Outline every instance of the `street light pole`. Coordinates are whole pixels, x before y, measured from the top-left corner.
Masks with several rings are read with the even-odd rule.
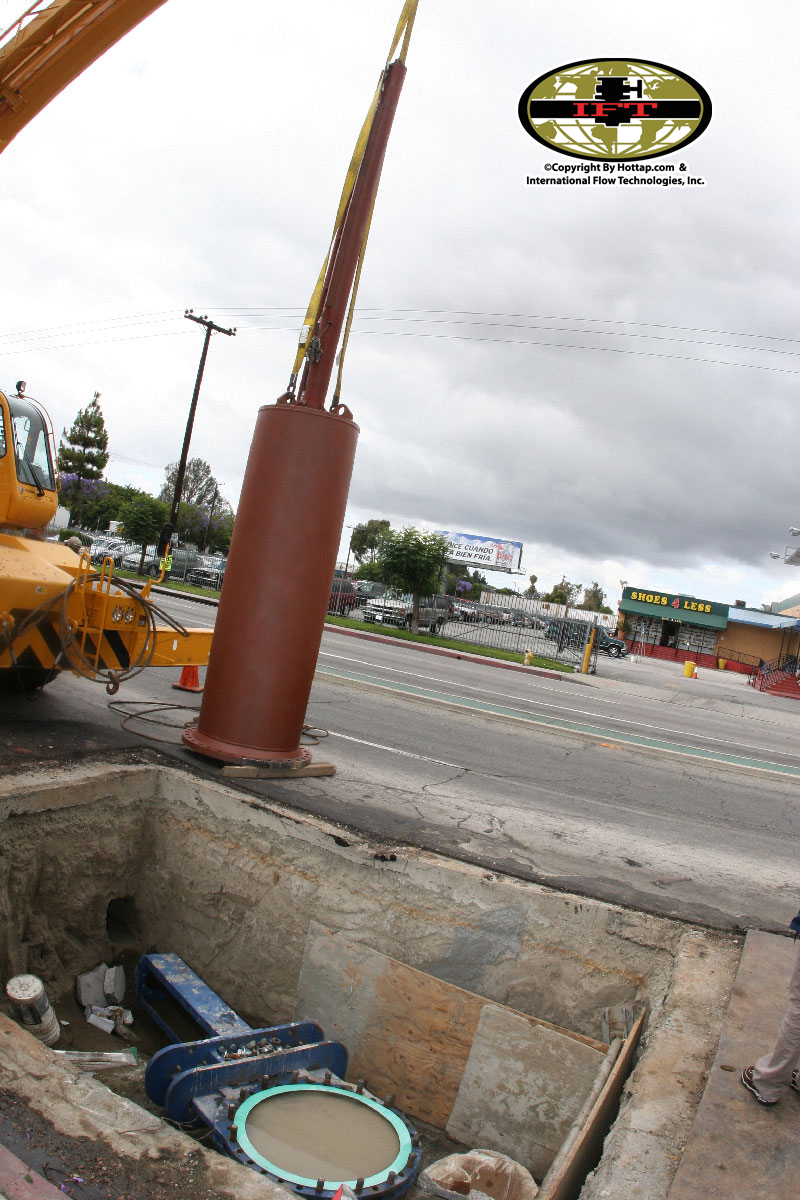
[[[192,309],[185,311],[184,317],[205,328],[205,337],[189,412],[181,454],[176,476],[171,510],[168,524],[162,531],[158,549],[159,556],[163,555],[176,527],[179,507],[183,486],[194,419],[212,331],[235,337],[236,328],[225,329],[217,325],[205,316],[201,317],[195,316]]]

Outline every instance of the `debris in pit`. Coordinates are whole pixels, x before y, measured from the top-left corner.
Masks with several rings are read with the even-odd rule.
[[[124,969],[120,964],[106,969],[104,977],[103,988],[107,1002],[122,1005],[125,998],[126,982]]]
[[[105,975],[108,970],[107,964],[102,963],[91,971],[78,975],[76,981],[76,990],[78,1002],[83,1008],[102,1007],[107,1003],[104,987]]]
[[[534,1200],[538,1193],[538,1185],[527,1169],[509,1157],[499,1152],[483,1149],[475,1149],[466,1153],[452,1154],[429,1165],[417,1178],[418,1189],[444,1200],[457,1200],[468,1195],[475,1200]]]
[[[90,1072],[105,1069],[114,1069],[126,1066],[138,1066],[138,1050],[134,1047],[119,1051],[79,1051],[71,1050],[53,1051],[62,1058],[69,1061],[83,1070]]]
[[[79,1004],[85,1008],[104,1008],[110,1005],[120,1005],[124,1002],[126,986],[125,972],[121,965],[110,967],[103,961],[92,970],[78,975],[76,981],[76,993]]]
[[[86,1020],[90,1024],[109,1034],[113,1033],[129,1042],[135,1040],[133,1034],[125,1027],[133,1024],[133,1016],[131,1011],[118,1005],[99,1006],[93,1005],[85,1010]]]
[[[103,1011],[96,1006],[92,1006],[88,1011],[86,1017],[87,1022],[97,1028],[106,1033],[111,1034],[114,1030],[115,1023],[113,1019],[103,1014]]]

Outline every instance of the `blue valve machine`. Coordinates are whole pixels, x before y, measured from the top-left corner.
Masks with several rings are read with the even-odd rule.
[[[366,1200],[394,1200],[408,1191],[420,1168],[421,1148],[418,1132],[391,1103],[391,1097],[382,1100],[368,1092],[361,1081],[355,1085],[345,1082],[348,1056],[343,1044],[326,1040],[320,1026],[307,1020],[253,1030],[175,954],[151,954],[141,957],[136,970],[136,993],[140,1004],[171,1043],[152,1056],[145,1073],[147,1096],[166,1109],[166,1118],[179,1127],[208,1126],[215,1148],[304,1196],[330,1200],[343,1182]],[[313,1106],[313,1116],[304,1118],[303,1106]],[[317,1177],[317,1171],[342,1178]]]

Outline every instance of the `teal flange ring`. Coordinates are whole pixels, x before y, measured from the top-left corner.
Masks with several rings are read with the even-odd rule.
[[[313,1190],[317,1187],[318,1179],[299,1175],[269,1160],[252,1144],[246,1129],[247,1119],[256,1107],[282,1095],[296,1095],[300,1093],[316,1092],[337,1097],[370,1109],[377,1113],[391,1126],[399,1141],[399,1148],[393,1161],[380,1171],[363,1179],[364,1188],[385,1185],[390,1174],[400,1175],[405,1169],[412,1151],[411,1133],[400,1116],[376,1100],[344,1088],[331,1085],[299,1083],[282,1085],[258,1091],[246,1099],[236,1110],[233,1124],[238,1144],[253,1163],[275,1177],[293,1185]],[[324,1179],[324,1188],[337,1188],[344,1183],[351,1187],[355,1186],[357,1179],[338,1179]]]

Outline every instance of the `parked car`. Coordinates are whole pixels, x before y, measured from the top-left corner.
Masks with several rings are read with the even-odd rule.
[[[545,637],[558,643],[558,649],[577,649],[585,645],[590,626],[589,622],[562,618],[556,618],[548,620],[545,631]]]
[[[359,602],[379,598],[385,594],[387,590],[387,586],[381,582],[366,580],[354,580],[354,586],[357,598]]]
[[[172,565],[169,575],[170,579],[184,580],[189,572],[200,565],[200,558],[196,550],[189,547],[172,547]],[[160,560],[157,555],[157,545],[147,545],[143,567],[144,573],[156,578],[160,573]],[[123,557],[121,564],[124,569],[138,571],[141,558],[141,549],[127,554]]]
[[[629,652],[629,648],[626,642],[621,639],[611,636],[602,627],[598,627],[595,636],[594,647],[597,651],[606,653],[611,657],[616,658],[626,656]]]
[[[125,556],[141,550],[136,544],[119,537],[105,537],[101,535],[94,540],[91,547],[90,555],[92,562],[101,562],[105,558],[111,558],[115,565],[119,566]]]
[[[559,642],[559,649],[569,648],[579,649],[585,646],[591,626],[588,622],[560,618],[549,621],[544,635],[551,640]],[[594,645],[595,651],[607,653],[611,657],[620,657],[628,654],[628,645],[620,639],[610,636],[602,626],[596,626]]]
[[[205,557],[200,559],[200,565],[192,568],[186,572],[186,583],[215,590],[221,589],[227,562],[227,558]]]
[[[364,621],[371,623],[394,625],[407,629],[411,629],[413,616],[413,596],[409,593],[399,593],[388,589],[385,595],[375,600],[368,601],[364,608]],[[419,597],[419,627],[433,634],[448,620],[451,612],[451,602],[448,596]]]
[[[452,615],[458,620],[463,622],[478,623],[482,619],[480,606],[476,602],[460,599],[454,599],[452,602]]]
[[[342,615],[347,616],[357,604],[357,595],[352,581],[346,578],[336,577],[332,581],[328,611]]]
[[[137,571],[141,560],[141,548],[127,552],[124,556],[119,565],[127,570]],[[147,570],[148,566],[154,562],[157,547],[154,545],[147,545],[145,552],[145,556],[144,569]]]
[[[483,620],[487,623],[500,625],[512,623],[512,615],[510,610],[504,609],[494,606],[486,606],[483,616]]]
[[[533,628],[533,620],[530,615],[522,610],[512,610],[511,615],[513,625],[518,628]]]

